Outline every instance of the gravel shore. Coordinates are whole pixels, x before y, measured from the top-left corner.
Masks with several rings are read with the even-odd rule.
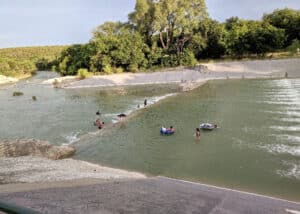
[[[56,181],[67,181],[79,179],[83,179],[90,178],[106,180],[117,179],[145,178],[146,176],[140,173],[126,171],[126,170],[115,169],[94,164],[83,161],[71,159],[56,160],[52,160],[40,157],[24,156],[25,157],[9,158],[0,158],[0,184],[19,183],[51,182]]]

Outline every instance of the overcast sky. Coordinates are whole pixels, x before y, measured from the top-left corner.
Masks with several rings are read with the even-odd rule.
[[[133,11],[135,0],[0,0],[0,47],[32,46],[43,45],[56,45],[80,43],[88,42],[91,36],[91,31],[100,24],[106,21],[126,21],[128,13]],[[223,21],[232,16],[236,16],[248,19],[260,19],[264,13],[272,12],[276,8],[281,8],[288,7],[296,9],[300,9],[300,0],[206,0],[210,17],[219,21]]]

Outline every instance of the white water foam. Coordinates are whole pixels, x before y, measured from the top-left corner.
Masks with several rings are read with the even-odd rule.
[[[80,132],[71,132],[71,133],[63,137],[69,142],[67,143],[62,144],[64,145],[69,145],[79,141],[80,140],[79,136]]]
[[[295,178],[299,180],[300,180],[300,163],[294,162],[290,162],[284,161],[284,164],[287,168],[288,166],[288,169],[282,170],[277,170],[277,174],[280,174],[278,175],[291,178]]]
[[[264,103],[268,104],[281,105],[287,105],[285,106],[294,105],[300,105],[300,102],[292,101],[293,102],[278,101],[258,101],[255,103]]]
[[[298,131],[296,132],[300,131],[300,126],[271,126],[270,128],[277,131]]]
[[[285,115],[295,117],[300,117],[300,111],[292,111],[286,110],[288,111],[262,111],[266,113],[276,114]]]
[[[269,152],[275,154],[290,154],[294,156],[299,156],[300,158],[300,146],[293,146],[281,144],[277,145],[265,145],[260,147],[264,149],[265,149]]]
[[[147,98],[147,104],[148,105],[144,106],[144,99],[142,100],[137,100],[133,102],[135,103],[131,105],[124,113],[127,115],[129,115],[133,113],[134,111],[139,110],[145,108],[147,108],[160,101],[169,97],[177,95],[177,93],[171,93],[160,96],[156,96]],[[118,120],[114,119],[113,118],[112,122],[118,122]],[[116,113],[115,116],[117,115]]]
[[[123,112],[110,113],[102,115],[105,117],[109,116],[108,117],[112,118],[111,121],[112,124],[116,124],[121,121],[119,119],[117,116],[118,114],[123,113],[127,115],[127,116],[135,112],[135,111],[147,108],[152,105],[160,101],[169,97],[177,95],[179,93],[170,93],[160,96],[148,97],[147,100],[147,105],[148,106],[144,107],[144,99],[140,100],[133,101],[133,104],[129,106],[129,108]],[[95,131],[93,131],[86,134],[94,136],[99,135],[99,130]],[[141,107],[136,107],[139,105]],[[103,131],[100,132],[103,134]],[[78,140],[80,140],[79,137]],[[78,141],[73,141],[76,142]]]
[[[291,135],[283,134],[274,134],[276,135],[272,135],[270,136],[275,136],[279,141],[283,141],[291,144],[292,143],[299,145],[298,144],[300,145],[300,136]]]
[[[276,118],[277,120],[285,122],[300,123],[300,118]]]

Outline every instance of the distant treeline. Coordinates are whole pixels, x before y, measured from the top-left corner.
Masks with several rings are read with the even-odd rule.
[[[62,51],[66,49],[69,46],[44,46],[42,47],[30,47],[10,48],[0,49],[0,75],[11,76],[19,77],[29,75],[37,70],[48,70],[55,69],[58,63],[58,59],[61,55]]]
[[[269,52],[285,51],[296,52],[300,47],[300,10],[282,9],[263,16],[262,20],[257,21],[240,19],[236,17],[232,17],[221,23],[210,18],[206,6],[205,0],[136,0],[135,10],[129,14],[127,22],[106,22],[95,29],[89,43],[70,46],[62,51],[61,55],[53,61],[50,59],[40,60],[38,66],[47,68],[52,67],[57,70],[63,75],[75,75],[79,72],[83,76],[88,72],[118,73],[125,71],[135,72],[139,70],[143,70],[184,65],[195,65],[198,60],[205,59],[229,57],[234,58],[240,58],[250,56],[264,56]]]

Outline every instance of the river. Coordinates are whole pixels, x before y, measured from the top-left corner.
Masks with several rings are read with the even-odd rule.
[[[78,151],[75,158],[114,167],[138,171],[153,175],[161,175],[206,183],[270,195],[300,201],[300,78],[287,79],[253,80],[222,80],[210,81],[200,88],[188,93],[178,93],[179,89],[175,85],[157,86],[145,86],[99,89],[55,89],[50,86],[40,84],[42,80],[53,77],[54,73],[41,72],[37,76],[0,90],[0,110],[1,114],[0,127],[0,139],[33,138],[47,140],[55,144],[67,144],[74,143]],[[137,104],[142,106],[144,99],[148,99],[149,104],[156,103],[146,108],[139,110],[128,120],[114,125],[102,131],[98,131],[92,124],[96,117],[95,112],[100,109],[104,121],[108,125],[116,122],[118,113],[130,113],[137,110]],[[195,129],[200,123],[208,121],[215,122],[221,127],[216,130],[209,132],[202,131],[200,142],[194,137]],[[176,129],[176,133],[171,136],[160,136],[159,129],[162,125],[167,126],[173,125]],[[25,94],[20,97],[12,97],[13,91],[21,91]],[[37,101],[32,100],[31,96],[37,96]]]

